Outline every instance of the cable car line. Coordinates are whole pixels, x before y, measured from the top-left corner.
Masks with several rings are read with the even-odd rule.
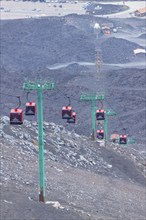
[[[0,92],[0,94],[13,97],[19,97],[16,95],[14,95],[6,93]],[[68,98],[69,96],[61,91],[60,89],[56,88],[64,97],[64,98]],[[76,101],[79,102],[80,102],[80,100],[70,96],[71,99]],[[35,93],[29,91],[28,93],[35,95]],[[22,96],[21,94],[20,98]],[[10,87],[9,89],[11,89]]]
[[[17,96],[18,100],[19,100],[19,104],[18,105],[15,109],[18,109],[21,105],[21,101],[20,96]]]
[[[102,100],[99,100],[99,109],[102,109],[103,108],[103,104]]]
[[[79,102],[80,100],[73,97],[74,96],[69,96],[65,93],[63,93],[60,89],[56,88],[64,97],[65,98],[66,98],[70,97],[71,99],[76,101]]]
[[[71,123],[75,123],[76,121],[76,113],[73,109],[71,105],[71,100],[74,100],[78,102],[81,100],[68,95],[68,94],[62,92],[60,89],[56,88],[59,92],[61,94],[65,97],[64,98],[68,99],[68,105],[62,107],[62,119],[66,119],[67,120],[66,122],[70,124]],[[18,106],[10,110],[10,124],[21,124],[23,123],[22,118],[22,112],[23,110],[19,108],[21,105],[21,99],[24,95],[24,93],[20,96],[10,94],[2,92],[0,92],[1,95],[8,96],[16,98],[18,98],[19,102]],[[104,131],[102,127],[102,123],[101,122],[105,120],[104,115],[103,104],[102,100],[99,100],[99,108],[96,112],[96,120],[101,123],[101,126],[98,128],[97,133],[97,138],[100,140],[104,139],[105,133],[104,135]],[[25,108],[25,115],[35,115],[36,111],[36,106],[35,102],[31,102],[29,99],[29,94],[35,95],[34,93],[29,91],[26,95],[27,102]],[[127,138],[127,129],[123,126],[123,122],[120,118],[117,114],[121,129],[118,141],[119,144],[127,144],[128,140],[129,141]],[[113,107],[112,106],[106,98],[106,101],[105,100],[110,107],[112,111],[113,109]],[[48,97],[44,99],[48,99],[47,100],[51,97]],[[80,115],[78,119],[79,121],[80,119]],[[1,99],[1,104],[3,103]],[[47,92],[46,95],[48,95]]]
[[[28,95],[31,93],[29,92],[27,92],[26,98],[29,103],[28,99]]]
[[[14,97],[18,98],[16,97],[22,97],[20,96],[19,96],[8,94],[0,92],[0,94],[8,96]]]

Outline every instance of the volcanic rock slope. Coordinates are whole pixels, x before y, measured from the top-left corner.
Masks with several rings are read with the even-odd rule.
[[[26,92],[22,91],[22,86],[25,80],[30,80],[35,81],[38,79],[48,80],[53,79],[56,84],[55,90],[44,94],[44,120],[61,124],[65,126],[70,130],[74,129],[77,133],[90,136],[91,118],[90,103],[79,102],[81,93],[103,92],[106,98],[105,102],[105,107],[109,109],[114,109],[117,113],[117,117],[109,117],[109,135],[116,130],[116,132],[121,133],[123,128],[127,128],[126,132],[134,137],[138,143],[145,143],[145,104],[146,86],[144,60],[144,56],[133,56],[133,50],[139,48],[144,48],[136,42],[141,42],[140,34],[144,27],[144,20],[132,19],[117,19],[113,20],[93,17],[88,15],[77,15],[73,14],[61,18],[53,17],[38,19],[33,19],[6,21],[1,21],[1,92],[8,94],[20,96],[23,109],[26,101]],[[67,96],[71,96],[71,103],[77,113],[77,121],[76,125],[67,125],[61,118],[61,107],[68,104]],[[117,35],[113,32],[108,38],[100,34],[97,39],[97,32],[94,28],[95,23],[103,24],[104,23],[110,23],[115,27],[119,27]],[[2,115],[9,114],[9,110],[17,105],[17,101],[16,97],[1,95],[1,111]],[[100,54],[102,65],[100,70],[94,65],[96,60]],[[30,96],[30,100],[36,100],[35,92]],[[132,42],[125,39],[131,36]],[[80,62],[85,62],[82,66]],[[92,65],[87,65],[90,61]],[[59,63],[63,66],[58,67]],[[139,62],[144,64],[140,66]],[[56,67],[53,70],[52,65]],[[98,109],[98,102],[96,104]]]
[[[140,46],[141,38],[133,37],[132,42],[126,39],[128,33],[133,33],[133,36],[140,36],[140,32],[144,26],[144,21],[135,19],[110,21],[115,25],[122,27],[119,31],[117,39],[115,33],[110,34],[111,39],[98,35],[94,28],[95,23],[106,23],[110,20],[89,16],[70,15],[61,18],[51,17],[52,18],[1,21],[1,116],[8,115],[1,118],[1,142],[2,149],[1,153],[2,167],[1,171],[2,219],[65,219],[70,220],[75,219],[125,219],[144,220],[145,216],[145,135],[145,66],[138,67],[139,63],[144,61],[142,57],[133,57],[133,50]],[[46,196],[47,204],[38,204],[38,157],[36,116],[26,119],[23,115],[24,122],[22,126],[10,126],[8,117],[10,109],[17,106],[17,95],[21,96],[21,106],[24,110],[26,99],[26,93],[22,89],[23,81],[28,80],[34,81],[39,79],[46,80],[54,79],[56,86],[54,91],[43,92],[44,108],[45,160]],[[105,92],[106,98],[104,106],[113,109],[119,114],[108,121],[109,134],[115,131],[122,132],[122,128],[126,127],[128,134],[136,137],[137,143],[126,149],[108,143],[106,147],[100,146],[97,142],[93,143],[86,136],[90,137],[91,117],[90,103],[80,102],[80,92],[96,92]],[[71,103],[77,113],[77,123],[71,126],[61,119],[61,106],[68,104],[67,96],[71,96]],[[100,73],[94,65],[88,66],[88,62],[95,63],[97,52],[101,56],[103,63]],[[36,93],[32,91],[28,99],[36,100]],[[125,61],[126,49],[128,57]],[[109,44],[113,47],[112,54]],[[119,34],[124,35],[122,40]],[[114,45],[114,41],[117,46],[117,51]],[[85,62],[82,66],[80,62]],[[52,70],[52,65],[56,66]],[[61,63],[62,68],[58,67]]]
[[[20,219],[25,220],[32,219],[55,220],[65,219],[69,220],[86,219],[133,219],[135,220],[139,219],[144,220],[146,212],[145,201],[145,156],[143,152],[139,153],[138,151],[124,148],[109,143],[105,146],[99,146],[99,143],[93,142],[86,137],[78,135],[74,132],[67,131],[63,126],[59,126],[53,123],[44,122],[45,151],[44,149],[45,164],[46,203],[42,204],[38,203],[38,172],[38,160],[37,129],[37,124],[34,120],[32,122],[25,120],[23,126],[9,126],[9,117],[5,116],[1,118],[1,181],[1,220]]]

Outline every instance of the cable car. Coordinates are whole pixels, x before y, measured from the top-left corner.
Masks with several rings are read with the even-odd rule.
[[[72,112],[72,117],[68,119],[67,118],[67,123],[75,123],[76,121],[76,112]]]
[[[110,35],[110,27],[106,26],[103,26],[102,29],[102,33],[107,36]]]
[[[120,135],[119,142],[121,144],[127,144],[127,135]]]
[[[111,134],[110,139],[113,143],[115,143],[119,142],[119,139],[120,135],[116,133],[112,133],[114,134]]]
[[[36,111],[36,104],[33,102],[27,102],[26,105],[25,111],[25,115],[35,115]]]
[[[14,108],[16,109],[11,109],[10,114],[10,124],[16,124],[20,125],[23,124],[22,119],[22,109]]]
[[[97,130],[97,138],[101,140],[104,139],[104,130]]]
[[[104,110],[102,109],[100,109],[96,111],[96,120],[104,120],[105,119],[104,114]]]
[[[66,107],[62,107],[62,119],[70,119],[72,116],[72,107],[70,106],[64,106]]]

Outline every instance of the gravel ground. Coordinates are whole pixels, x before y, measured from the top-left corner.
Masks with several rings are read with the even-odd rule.
[[[83,8],[84,3],[80,3],[76,4],[68,3],[60,4],[62,3],[51,3],[39,2],[34,3],[30,1],[17,1],[19,2],[11,1],[3,1],[5,0],[1,1],[1,8],[5,8],[3,9],[1,9],[1,18],[2,20],[25,19],[34,18],[38,19],[43,17],[52,16],[65,16],[65,15],[74,13],[79,14],[85,14],[86,11]],[[55,5],[56,7],[53,6]],[[62,7],[59,6],[61,5]]]
[[[127,40],[114,38],[111,37],[101,45],[102,52],[102,56],[103,62],[108,63],[115,63],[113,64],[120,63],[127,63],[131,61],[135,58],[134,57],[133,51],[137,48],[142,48],[139,45],[128,41]]]
[[[19,126],[9,126],[9,118],[5,116],[1,120],[1,183],[1,216],[3,220],[18,219],[26,220],[33,219],[55,220],[60,219],[74,220],[81,219],[79,220],[97,219],[102,220],[109,219],[114,220],[119,219],[123,220],[138,219],[144,220],[145,216],[145,176],[145,155],[136,151],[131,149],[121,148],[120,146],[107,143],[106,147],[102,146],[97,143],[91,142],[88,138],[66,130],[63,126],[59,126],[52,123],[44,122],[45,140],[45,173],[46,195],[46,203],[42,204],[38,203],[38,153],[37,141],[36,122],[24,121],[23,127]]]

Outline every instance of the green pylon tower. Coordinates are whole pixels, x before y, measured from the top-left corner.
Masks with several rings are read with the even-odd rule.
[[[50,90],[54,89],[54,83],[50,82],[44,82],[46,83],[40,82],[35,83],[29,82],[27,82],[23,84],[23,89],[26,90],[33,90],[37,91],[37,114],[38,132],[38,145],[39,151],[39,186],[40,190],[39,195],[39,201],[41,202],[45,202],[45,187],[44,163],[44,147],[43,130],[43,108],[42,95],[42,91],[45,90]]]
[[[83,94],[82,96],[81,94],[80,100],[83,101],[91,101],[91,121],[92,129],[91,127],[92,131],[92,140],[95,140],[95,101],[98,100],[104,100],[104,95],[102,94],[89,94],[91,95],[87,94]]]

